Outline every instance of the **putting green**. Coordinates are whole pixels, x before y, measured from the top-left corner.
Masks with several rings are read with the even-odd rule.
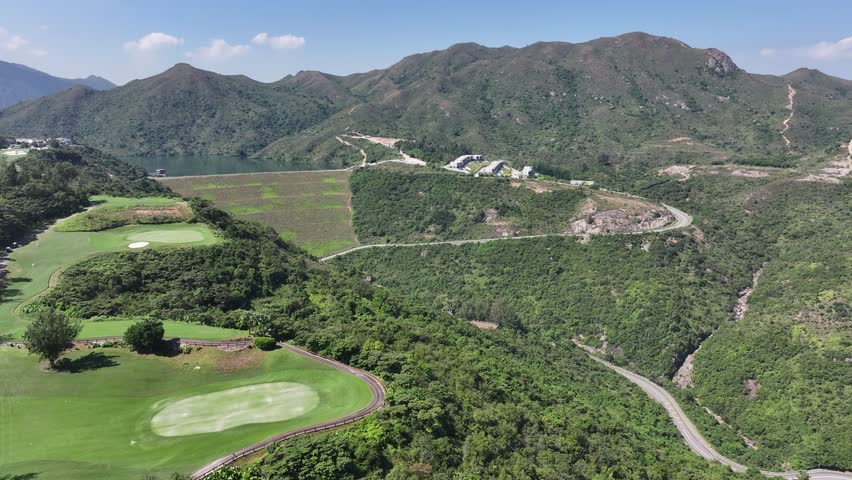
[[[13,252],[8,262],[7,287],[0,292],[0,335],[11,334],[19,337],[28,321],[19,308],[58,280],[58,272],[95,254],[113,251],[127,251],[130,238],[150,232],[156,232],[157,240],[145,240],[150,243],[144,250],[182,244],[197,246],[216,243],[218,239],[208,225],[179,223],[155,225],[133,225],[96,232],[61,232],[52,227],[38,235],[37,239]],[[127,199],[103,196],[104,203],[95,208],[108,207],[115,204],[123,204]]]
[[[276,382],[235,388],[217,392],[190,397],[170,404],[155,414],[151,421],[152,431],[161,436],[171,437],[213,432],[217,432],[243,425],[284,421],[306,414],[316,408],[319,403],[319,396],[315,390],[303,384],[288,382]]]
[[[83,480],[107,478],[111,480],[139,480],[150,474],[165,479],[173,472],[189,473],[219,457],[285,431],[342,417],[369,405],[372,395],[369,385],[358,378],[283,349],[267,352],[252,349],[229,353],[211,347],[173,358],[137,355],[124,349],[102,348],[69,352],[71,371],[47,372],[34,356],[10,347],[0,348],[0,478],[30,475],[38,480]],[[210,430],[183,436],[161,436],[154,428],[154,418],[185,409],[190,403],[200,409],[192,412],[192,419],[209,426],[223,415],[236,414],[238,422],[232,420],[219,431]],[[306,412],[289,418],[279,412],[277,419],[263,418],[264,423],[244,423],[247,417],[239,410],[248,406],[256,414],[265,408],[274,409],[283,396],[293,395],[291,408],[295,405],[297,390],[279,389],[279,384],[304,386],[300,401]],[[268,406],[244,404],[257,393],[271,401]],[[234,399],[238,405],[228,405]]]
[[[132,242],[147,242],[151,243],[155,242],[171,244],[200,242],[204,240],[205,236],[201,231],[193,230],[176,230],[172,229],[168,230],[156,229],[158,230],[150,230],[129,235],[125,238]]]

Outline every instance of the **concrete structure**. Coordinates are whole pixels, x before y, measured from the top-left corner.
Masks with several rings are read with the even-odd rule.
[[[456,169],[462,170],[466,168],[471,162],[478,161],[484,161],[484,155],[472,154],[474,155],[463,155],[450,162],[446,167]]]
[[[504,166],[504,161],[493,161],[488,165],[479,170],[478,173],[480,175],[491,175],[495,176],[500,174]]]
[[[537,175],[531,166],[524,166],[521,172],[521,177],[524,178],[535,178]]]
[[[594,185],[594,181],[574,180],[570,180],[570,184],[573,186],[590,186]]]

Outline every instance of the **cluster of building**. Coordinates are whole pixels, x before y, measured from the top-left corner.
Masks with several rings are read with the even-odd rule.
[[[54,142],[61,146],[66,146],[73,145],[73,141],[69,138],[65,137],[55,137],[53,138],[14,138],[14,144],[9,148],[45,148],[49,146]]]
[[[531,166],[526,166],[520,171],[514,169],[510,167],[503,161],[498,160],[491,162],[479,169],[476,173],[477,176],[496,176],[503,175],[507,168],[512,178],[535,178],[536,174]],[[470,164],[477,162],[485,162],[485,156],[478,154],[470,154],[468,155],[463,155],[453,160],[446,165],[444,168],[470,173]]]

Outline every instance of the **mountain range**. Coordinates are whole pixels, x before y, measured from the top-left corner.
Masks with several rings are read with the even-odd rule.
[[[0,111],[0,133],[69,136],[115,154],[221,154],[250,155],[292,161],[320,162],[329,150],[342,147],[335,137],[348,130],[410,140],[408,146],[421,153],[439,152],[441,159],[458,152],[478,151],[510,160],[536,161],[557,165],[593,164],[595,159],[633,157],[682,160],[697,157],[714,160],[778,158],[835,148],[852,138],[852,82],[804,68],[783,76],[748,74],[720,50],[692,48],[677,40],[638,32],[581,43],[541,42],[522,48],[491,48],[472,43],[459,44],[443,50],[409,56],[388,68],[342,77],[308,70],[267,84],[242,76],[226,76],[179,64],[158,75],[103,92],[80,85]],[[789,126],[786,143],[780,132],[790,113]],[[795,89],[792,111],[788,95]],[[444,152],[450,144],[455,151]]]
[[[113,83],[99,76],[91,75],[85,78],[69,79],[56,77],[24,65],[0,61],[0,108],[4,108],[23,101],[45,96],[76,85],[84,85],[95,90],[107,90],[117,87]]]

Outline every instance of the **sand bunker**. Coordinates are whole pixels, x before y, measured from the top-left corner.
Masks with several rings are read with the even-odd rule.
[[[155,414],[150,423],[152,429],[157,435],[169,437],[215,432],[249,424],[279,422],[303,415],[318,407],[319,397],[316,391],[310,387],[302,384],[287,382],[277,382],[235,388],[187,398],[170,404]]]
[[[134,242],[127,245],[131,249],[136,249],[143,248],[149,245],[149,242]]]

